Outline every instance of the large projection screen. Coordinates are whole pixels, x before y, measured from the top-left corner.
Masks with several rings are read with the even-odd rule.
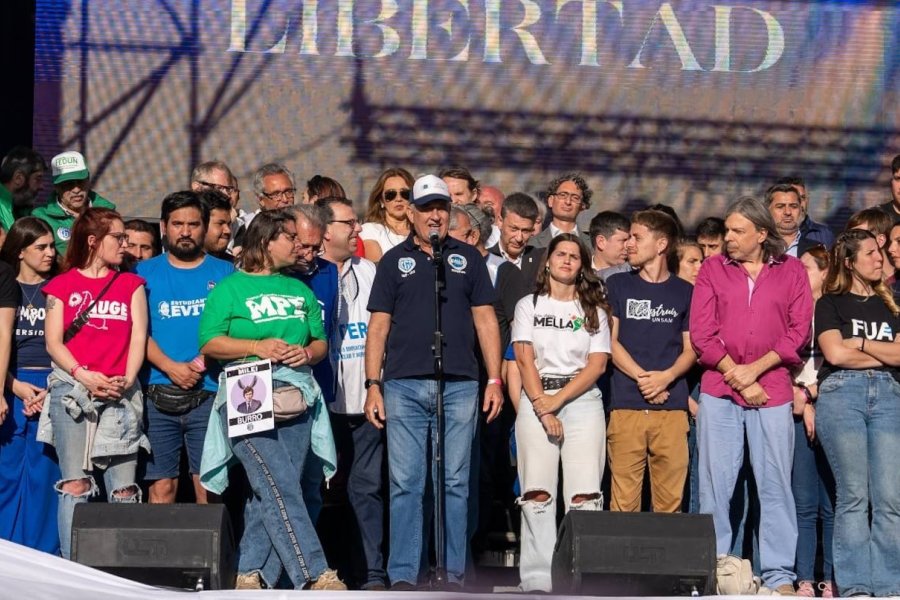
[[[130,215],[155,216],[165,193],[186,187],[192,165],[214,158],[226,161],[239,177],[244,208],[253,208],[252,172],[266,161],[284,162],[296,175],[299,188],[315,173],[336,177],[361,209],[380,170],[401,165],[416,174],[464,164],[480,180],[509,192],[541,193],[550,179],[571,169],[583,173],[596,193],[592,212],[661,202],[673,205],[687,225],[717,213],[740,194],[758,194],[777,177],[799,174],[809,182],[812,216],[839,226],[851,211],[888,200],[889,161],[900,149],[900,14],[895,2],[562,0],[38,0],[37,8],[34,146],[45,155],[76,148],[86,154],[98,191]]]

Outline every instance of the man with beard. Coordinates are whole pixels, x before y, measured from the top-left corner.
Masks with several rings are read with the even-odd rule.
[[[777,233],[784,242],[787,249],[787,254],[796,257],[800,238],[800,224],[802,211],[800,197],[796,188],[788,184],[775,184],[768,188],[765,195],[766,204],[777,228]]]
[[[138,263],[137,273],[146,280],[150,322],[147,355],[150,368],[145,380],[147,432],[153,451],[147,460],[145,479],[149,481],[149,502],[154,503],[173,503],[176,497],[182,446],[186,446],[197,503],[207,503],[207,492],[199,483],[200,460],[210,411],[217,388],[219,369],[212,360],[208,366],[199,352],[198,327],[207,296],[219,281],[234,271],[232,264],[204,254],[203,244],[209,220],[209,209],[195,191],[181,191],[168,195],[162,202],[161,222],[167,253]]]
[[[86,208],[93,206],[115,210],[116,206],[102,197],[91,189],[91,177],[83,155],[75,151],[69,151],[56,155],[51,161],[51,169],[54,191],[47,205],[35,209],[32,214],[48,223],[53,232],[58,261],[64,258],[75,219],[83,213]]]
[[[803,255],[803,246],[807,247],[817,244],[822,244],[828,249],[834,244],[835,238],[833,233],[827,225],[814,221],[809,214],[809,193],[804,179],[798,176],[788,176],[779,179],[774,183],[791,185],[797,191],[800,201],[801,216],[799,228],[800,232],[801,246],[797,255]]]
[[[46,164],[40,154],[29,148],[20,146],[14,148],[5,156],[0,164],[0,225],[7,232],[16,218],[30,214],[34,204],[34,200],[41,187],[43,174],[46,169]]]

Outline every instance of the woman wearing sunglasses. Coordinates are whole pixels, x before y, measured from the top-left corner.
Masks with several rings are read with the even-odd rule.
[[[369,197],[366,219],[359,236],[364,242],[366,258],[377,263],[383,254],[406,239],[410,232],[410,225],[407,215],[411,190],[414,180],[411,174],[403,168],[390,168],[381,173]]]
[[[77,504],[86,502],[99,491],[94,479],[95,469],[102,469],[109,502],[140,503],[141,492],[134,478],[139,448],[150,449],[142,428],[143,400],[137,376],[144,360],[147,339],[148,313],[143,279],[133,274],[116,270],[124,259],[126,236],[123,221],[117,212],[104,208],[88,208],[74,223],[62,272],[42,288],[46,301],[46,346],[54,367],[48,379],[49,407],[42,412],[38,439],[55,445],[62,477],[56,487],[59,497],[58,521],[62,557],[69,558],[73,512]]]

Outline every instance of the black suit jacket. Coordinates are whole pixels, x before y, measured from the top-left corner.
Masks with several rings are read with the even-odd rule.
[[[537,276],[544,262],[545,248],[539,248],[531,246],[526,246],[523,251],[520,269],[522,275],[523,285],[523,289],[526,294],[533,292]],[[499,243],[488,249],[490,253],[501,256]]]

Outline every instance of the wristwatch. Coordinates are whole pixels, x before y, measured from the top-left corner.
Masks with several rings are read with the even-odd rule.
[[[364,383],[365,390],[368,390],[372,386],[377,386],[381,389],[383,389],[383,382],[379,379],[366,379]]]

